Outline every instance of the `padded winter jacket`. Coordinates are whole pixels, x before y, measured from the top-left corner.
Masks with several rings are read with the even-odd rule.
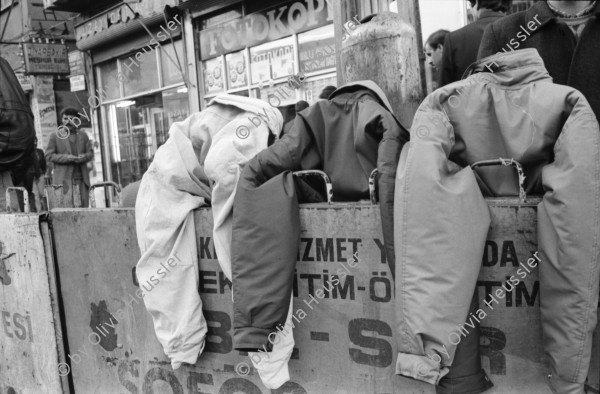
[[[590,360],[592,334],[596,324],[599,286],[600,240],[600,130],[592,109],[582,94],[571,87],[553,84],[536,49],[525,49],[482,59],[474,65],[471,77],[442,88],[429,95],[418,109],[411,130],[411,141],[403,148],[398,167],[394,209],[397,275],[396,292],[398,307],[398,354],[396,373],[436,384],[454,363],[456,336],[465,320],[480,268],[490,217],[484,196],[517,196],[518,177],[511,168],[485,167],[474,171],[469,166],[477,161],[501,158],[515,159],[523,165],[528,193],[544,195],[538,207],[538,238],[541,318],[544,348],[550,362],[551,386],[557,394],[582,394]],[[485,294],[480,303],[480,310],[490,314],[498,298],[497,294]]]
[[[234,347],[239,350],[256,351],[270,351],[269,334],[278,332],[276,328],[284,326],[289,312],[294,270],[299,243],[300,230],[298,190],[291,171],[316,169],[325,171],[331,179],[334,201],[355,201],[369,198],[368,179],[377,162],[380,142],[389,135],[403,143],[408,139],[407,133],[403,135],[401,126],[392,114],[389,102],[379,87],[370,81],[362,81],[340,87],[326,101],[320,101],[299,113],[291,130],[268,149],[254,157],[243,170],[234,203],[232,256],[234,309]],[[396,171],[389,163],[383,171],[385,175]],[[393,191],[393,176],[388,182],[388,193]],[[388,162],[395,162],[397,158],[391,157]]]
[[[157,337],[175,370],[183,363],[194,364],[204,347],[207,326],[202,311],[202,304],[198,291],[198,257],[193,210],[211,202],[214,221],[214,238],[220,265],[226,275],[232,277],[228,258],[230,249],[232,204],[241,168],[252,157],[266,147],[271,132],[277,139],[282,127],[282,117],[279,111],[260,100],[231,95],[220,95],[210,102],[208,108],[172,125],[167,142],[157,150],[154,160],[142,179],[136,203],[136,227],[141,256],[136,268],[137,277],[144,296],[145,306],[152,316]],[[261,122],[254,124],[250,121],[256,113],[265,114]]]

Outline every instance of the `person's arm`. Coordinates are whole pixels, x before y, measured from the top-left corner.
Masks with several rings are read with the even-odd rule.
[[[75,162],[76,156],[69,154],[65,154],[57,153],[57,143],[56,138],[57,138],[55,133],[50,135],[50,136],[47,148],[46,149],[46,159],[51,162],[59,164],[66,164]]]
[[[83,156],[81,161],[79,162],[85,163],[93,160],[94,154],[92,144],[88,136],[84,132],[85,148],[85,153],[81,155]]]
[[[47,169],[46,161],[45,159],[43,150],[39,149],[38,148],[38,153],[40,165],[40,168],[42,172],[42,176],[46,173]]]
[[[498,44],[496,34],[494,27],[495,23],[492,23],[487,26],[485,30],[480,44],[477,58],[478,60],[495,54],[499,52],[501,48]]]
[[[455,76],[455,66],[452,57],[452,49],[451,38],[450,34],[447,34],[444,41],[442,57],[442,67],[440,83],[440,87],[444,86],[451,83],[455,81],[454,74]]]

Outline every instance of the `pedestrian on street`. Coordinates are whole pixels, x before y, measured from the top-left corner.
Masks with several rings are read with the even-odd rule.
[[[78,125],[77,110],[73,108],[65,108],[61,113],[61,117],[63,125],[68,131],[65,139],[65,132],[63,127],[61,131],[53,132],[50,136],[46,152],[46,159],[54,164],[53,177],[54,184],[63,184],[65,189],[70,191],[75,187],[79,188],[81,199],[81,207],[88,207],[90,182],[87,162],[93,160],[93,150],[92,145],[86,133],[79,130]]]
[[[45,178],[45,174],[47,170],[46,162],[43,149],[37,148],[37,136],[34,140],[35,148],[32,157],[31,163],[27,171],[27,178],[32,187],[32,193],[30,193],[30,204],[32,208],[35,207],[35,211],[39,212],[47,210],[47,203],[44,198],[44,192],[46,183]]]
[[[501,51],[505,52],[525,48],[535,48],[539,53],[554,83],[570,86],[580,91],[589,102],[597,118],[600,118],[600,20],[600,1],[547,0],[535,2],[528,10],[507,16],[489,25],[484,32],[478,55],[479,59],[495,54]]]
[[[424,50],[427,62],[432,67],[433,91],[439,87],[440,87],[442,59],[445,38],[449,32],[448,30],[440,29],[431,34],[425,43]]]
[[[461,28],[446,35],[443,48],[441,71],[441,86],[443,86],[462,79],[463,74],[468,67],[477,60],[478,49],[481,42],[484,31],[487,26],[506,15],[506,12],[510,10],[512,0],[468,0],[471,6],[472,14],[474,18],[473,22]]]

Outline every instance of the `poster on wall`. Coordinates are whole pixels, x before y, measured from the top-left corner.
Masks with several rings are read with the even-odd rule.
[[[38,140],[38,145],[46,147],[51,133],[57,130],[57,115],[55,101],[53,80],[51,76],[36,76],[31,78],[33,84],[34,94],[32,104],[32,108]]]
[[[221,58],[216,58],[204,62],[204,80],[205,94],[213,94],[218,93],[224,91],[224,79],[222,73],[222,63]]]
[[[294,60],[293,45],[281,47],[274,52],[271,63],[272,79],[286,77],[294,74]]]
[[[299,59],[300,71],[304,73],[310,73],[327,69],[335,68],[335,50],[334,37],[307,42],[299,44]]]
[[[33,90],[33,86],[31,82],[31,77],[28,75],[23,74],[25,73],[15,73],[16,76],[22,88],[25,92]]]
[[[252,84],[268,81],[272,79],[283,78],[294,74],[294,51],[292,37],[255,47],[250,49]]]
[[[247,70],[245,57],[243,51],[233,53],[226,55],[226,68],[228,72],[229,87],[230,89],[247,86],[248,83],[247,78]]]

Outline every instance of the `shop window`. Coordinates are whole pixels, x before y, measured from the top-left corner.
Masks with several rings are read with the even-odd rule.
[[[288,37],[286,38],[257,46],[250,49],[250,67],[252,84],[262,84],[272,79],[284,78],[294,74],[294,63],[295,59],[294,52],[294,37]]]
[[[156,50],[146,52],[138,51],[133,55],[120,59],[121,65],[121,73],[123,74],[124,96],[129,96],[146,91],[159,88],[158,73],[158,68]],[[142,56],[135,56],[141,52]]]
[[[177,57],[173,48],[173,44],[163,45],[161,52],[161,62],[163,86],[168,86],[183,82],[184,81],[182,73],[185,72],[185,61],[182,40],[174,42],[177,53]]]
[[[302,87],[302,99],[310,103],[313,103],[319,100],[319,96],[324,88],[329,85],[333,86],[337,86],[337,80],[335,74],[323,78],[315,79],[310,79],[305,82]]]
[[[334,30],[333,25],[327,25],[298,35],[299,59],[299,67],[300,71],[307,75],[313,73],[321,71],[334,69],[336,58],[335,53]]]
[[[174,122],[183,120],[189,116],[189,106],[187,89],[183,86],[159,92],[145,95],[129,100],[125,100],[106,106],[106,112],[110,145],[111,159],[111,171],[112,179],[123,186],[140,179],[148,168],[158,148],[167,141],[169,129]]]
[[[109,100],[119,98],[120,96],[117,62],[115,61],[109,61],[98,66],[100,76],[101,92],[102,99]]]
[[[256,97],[260,99],[268,102],[271,106],[276,107],[280,107],[296,103],[297,99],[297,94],[295,88],[291,87],[286,83],[281,83],[283,84],[265,85],[260,88],[254,89]]]

